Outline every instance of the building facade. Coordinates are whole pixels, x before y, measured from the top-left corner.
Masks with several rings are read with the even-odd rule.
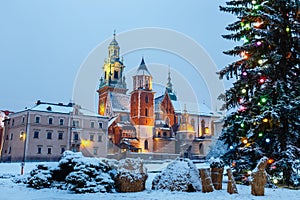
[[[108,121],[107,117],[104,117],[84,109],[79,106],[72,103],[65,105],[61,103],[57,104],[48,103],[37,101],[36,105],[32,108],[11,114],[4,122],[3,148],[2,149],[1,160],[5,162],[24,161],[54,161],[59,159],[65,150],[80,151],[86,156],[106,157],[107,151],[107,129]]]
[[[108,138],[109,136],[108,151],[109,154],[116,154],[123,151],[146,153],[171,154],[183,155],[187,153],[194,156],[205,156],[208,152],[213,142],[214,137],[218,136],[220,128],[222,125],[220,118],[222,117],[220,113],[213,112],[205,105],[197,105],[199,108],[194,111],[188,105],[184,105],[178,100],[173,88],[170,72],[168,74],[166,87],[163,95],[156,95],[156,91],[153,91],[152,84],[153,77],[147,67],[143,57],[142,60],[133,78],[133,90],[127,93],[128,90],[125,81],[123,59],[120,63],[120,48],[117,42],[114,33],[114,37],[108,48],[108,57],[104,64],[104,76],[101,77],[98,92],[99,99],[98,112],[110,118],[108,129]]]

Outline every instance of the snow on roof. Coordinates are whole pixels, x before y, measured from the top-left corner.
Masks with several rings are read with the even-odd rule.
[[[88,110],[84,108],[80,108],[79,111],[79,113],[86,116],[101,117],[106,117],[101,115],[100,115],[92,111]]]
[[[130,96],[125,94],[116,93],[112,92],[110,92],[110,96],[112,104],[112,107],[113,111],[124,112],[129,112],[130,110]]]
[[[49,103],[40,103],[42,104],[37,104],[37,105],[30,109],[28,110],[37,111],[47,112],[54,113],[61,113],[68,114],[73,111],[73,107],[68,105],[53,104]]]
[[[183,113],[185,108],[186,108],[188,114],[195,114],[199,115],[212,116],[214,113],[207,105],[203,104],[199,104],[190,102],[176,101],[173,100],[171,101],[175,110],[175,112],[179,113]]]

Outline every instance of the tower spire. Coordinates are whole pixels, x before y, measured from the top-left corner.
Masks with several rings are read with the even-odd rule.
[[[169,65],[168,74],[168,80],[166,88],[169,93],[172,93],[173,92],[171,80],[170,70],[170,66]]]
[[[113,39],[115,39],[116,34],[116,30],[114,28]]]

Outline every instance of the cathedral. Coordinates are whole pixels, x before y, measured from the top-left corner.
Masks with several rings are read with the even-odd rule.
[[[182,106],[173,89],[170,71],[166,74],[167,80],[166,86],[163,95],[157,95],[152,86],[153,78],[143,57],[135,74],[132,78],[132,91],[128,91],[124,72],[125,66],[122,59],[120,59],[120,48],[115,34],[108,47],[108,56],[103,65],[103,75],[100,79],[99,89],[97,91],[99,96],[98,107],[98,114],[109,117],[108,132],[108,154],[116,154],[122,152],[132,152],[152,154],[172,154],[181,156],[198,157],[203,157],[207,154],[214,139],[219,134],[221,127],[221,115],[213,112],[204,104],[200,105],[200,112],[193,112],[188,110],[186,105]]]

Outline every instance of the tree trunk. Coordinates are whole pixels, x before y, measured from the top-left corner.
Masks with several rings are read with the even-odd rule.
[[[237,194],[238,192],[236,185],[236,183],[232,174],[232,172],[230,168],[229,168],[225,171],[227,171],[228,177],[227,192],[230,194]]]
[[[222,185],[223,175],[224,168],[211,168],[211,177],[213,185],[215,189],[216,190],[220,190],[222,189]]]
[[[200,169],[200,174],[202,185],[202,192],[204,193],[208,192],[212,192],[213,190],[212,181],[210,175],[210,170],[208,169]]]

